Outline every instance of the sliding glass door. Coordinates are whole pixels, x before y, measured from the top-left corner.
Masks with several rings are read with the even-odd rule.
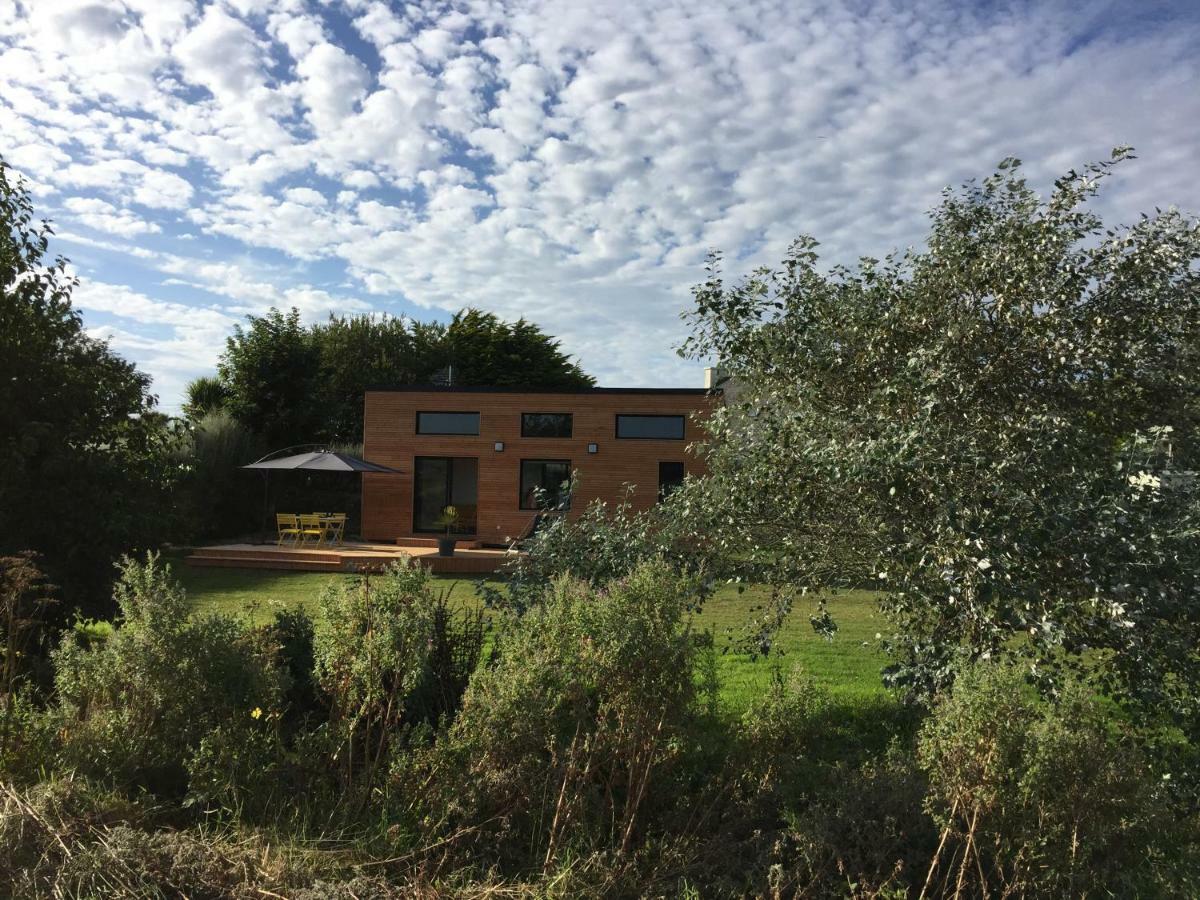
[[[414,471],[414,532],[446,532],[444,527],[436,523],[446,506],[454,506],[458,513],[458,522],[450,529],[453,534],[475,534],[477,526],[477,459],[458,457],[416,457]]]

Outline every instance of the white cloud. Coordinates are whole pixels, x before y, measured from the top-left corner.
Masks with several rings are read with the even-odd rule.
[[[239,98],[263,82],[263,51],[258,36],[247,24],[229,15],[217,2],[206,6],[203,18],[174,45],[174,54],[188,80],[205,87],[217,98]]]
[[[309,117],[319,134],[339,128],[365,94],[371,79],[364,65],[340,48],[328,43],[320,43],[310,50],[298,61],[297,70],[302,80],[302,92]]]
[[[161,232],[161,227],[155,223],[147,221],[128,209],[119,209],[111,204],[97,198],[70,197],[64,202],[64,206],[73,214],[73,219],[83,225],[98,231],[124,237],[129,237],[141,234]]]
[[[604,381],[679,384],[700,378],[669,351],[683,334],[678,318],[710,246],[726,250],[731,272],[777,261],[796,233],[812,232],[831,262],[918,241],[941,187],[986,173],[1004,155],[1022,155],[1035,185],[1129,141],[1140,153],[1103,196],[1102,209],[1115,220],[1170,203],[1200,211],[1200,187],[1190,175],[1200,148],[1199,17],[1184,5],[1156,20],[1099,0],[1073,5],[1023,2],[1013,9],[931,0],[916,7],[886,0],[864,15],[850,2],[813,8],[756,0],[648,4],[624,0],[583,6],[512,0],[449,6],[342,0],[333,15],[311,0],[54,0],[0,13],[0,153],[26,173],[66,225],[95,229],[107,237],[79,236],[102,283],[145,278],[146,267],[173,280],[170,288],[221,298],[223,316],[297,302],[310,314],[388,306],[389,295],[438,311],[471,304],[540,322]],[[183,219],[195,227],[194,256],[169,256],[112,239],[153,233]],[[119,340],[146,367],[173,365],[131,318],[123,318]],[[172,349],[211,335],[174,333]],[[200,352],[190,345],[179,357],[192,365]],[[347,19],[364,41],[344,38]],[[153,284],[128,288],[149,300]]]
[[[193,188],[190,182],[176,174],[159,170],[149,170],[142,174],[141,183],[134,193],[134,200],[143,205],[165,209],[182,209],[187,207],[193,195]]]

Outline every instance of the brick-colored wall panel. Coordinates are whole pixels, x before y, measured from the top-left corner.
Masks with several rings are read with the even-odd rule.
[[[571,514],[576,515],[595,497],[613,503],[623,495],[624,485],[634,484],[634,508],[647,508],[657,500],[659,461],[680,461],[691,474],[702,474],[703,462],[687,450],[688,445],[702,439],[702,430],[692,414],[705,415],[713,400],[704,393],[541,393],[396,390],[367,392],[365,399],[364,456],[370,461],[396,467],[401,475],[364,475],[362,493],[362,533],[367,540],[391,540],[413,534],[413,472],[417,456],[473,457],[478,459],[478,538],[485,543],[501,543],[523,532],[535,513],[519,508],[520,462],[524,459],[568,459],[579,476]],[[616,439],[616,414],[680,414],[686,417],[684,440]],[[416,414],[420,411],[480,412],[480,435],[416,435]],[[573,414],[572,438],[522,438],[521,414],[563,412]],[[597,454],[586,453],[588,443],[598,444]],[[505,443],[503,452],[494,450],[496,440]]]

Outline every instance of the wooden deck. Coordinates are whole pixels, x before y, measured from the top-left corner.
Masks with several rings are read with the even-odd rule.
[[[186,563],[191,566],[337,572],[376,571],[404,556],[412,557],[438,574],[480,575],[494,573],[506,562],[514,559],[515,554],[502,550],[481,548],[473,542],[457,547],[453,557],[439,557],[435,540],[414,539],[412,543],[396,544],[370,543],[350,543],[323,547],[240,543],[214,545],[197,548],[186,557]]]

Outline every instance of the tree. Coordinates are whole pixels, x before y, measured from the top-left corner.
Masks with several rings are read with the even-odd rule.
[[[443,366],[453,366],[453,384],[532,388],[570,389],[593,386],[596,381],[561,352],[560,343],[523,318],[508,324],[492,314],[471,307],[456,314],[445,331],[437,353]]]
[[[271,446],[278,447],[318,440],[316,433],[320,419],[317,399],[313,394],[320,355],[311,334],[301,323],[299,311],[293,308],[287,315],[274,308],[262,317],[248,316],[249,328],[236,326],[218,365],[219,378],[229,392],[226,407],[238,420],[267,439]]]
[[[1194,477],[1181,467],[1196,465],[1200,389],[1195,366],[1200,339],[1200,225],[1171,209],[1127,227],[1108,228],[1085,206],[1127,150],[1117,150],[1112,160],[1066,174],[1043,201],[1022,180],[1018,160],[1007,160],[983,183],[947,192],[933,215],[926,249],[820,272],[812,238],[796,241],[779,271],[762,270],[734,286],[725,285],[715,260],[709,280],[695,290],[694,331],[682,352],[720,359],[740,385],[736,401],[712,419],[711,476],[682,507],[704,513],[729,549],[749,548],[749,559],[779,580],[806,587],[877,586],[896,632],[885,644],[895,656],[888,678],[921,694],[947,681],[960,658],[1020,654],[1051,691],[1061,666],[1084,667],[1124,701],[1177,712],[1196,733],[1195,697],[1200,696],[1199,507]]]
[[[364,391],[373,386],[430,383],[452,374],[453,384],[553,388],[586,387],[595,381],[560,351],[558,342],[524,319],[509,324],[492,314],[473,309],[461,310],[448,325],[417,322],[406,318],[364,316],[334,317],[305,329],[295,308],[288,315],[273,309],[262,317],[250,316],[248,328],[236,328],[219,363],[217,379],[197,379],[189,388],[189,408],[208,409],[219,400],[241,423],[264,436],[273,448],[306,443],[354,443],[362,440]]]
[[[76,281],[68,272],[65,258],[45,259],[51,230],[49,223],[33,224],[33,209],[27,189],[0,158],[0,506],[6,523],[0,531],[0,556],[31,549],[44,555],[46,571],[73,606],[108,597],[113,560],[123,552],[157,543],[163,537],[172,471],[167,450],[171,439],[154,407],[148,377],[109,349],[105,342],[88,337],[69,297]]]
[[[187,387],[187,399],[183,406],[184,415],[191,422],[197,422],[209,414],[223,410],[229,398],[230,393],[227,385],[218,378],[210,376],[202,376],[190,382]]]

